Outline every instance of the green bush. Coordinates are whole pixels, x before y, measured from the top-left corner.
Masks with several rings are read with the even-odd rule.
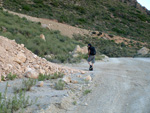
[[[22,83],[19,88],[15,87],[14,88],[14,93],[19,93],[21,91],[26,91],[24,92],[29,91],[30,91],[32,86],[34,86],[36,83],[36,79],[32,79],[30,78],[26,80],[21,81],[23,82]]]
[[[55,89],[58,90],[63,90],[65,85],[65,82],[61,80],[60,80],[56,83],[55,84]]]
[[[8,80],[13,80],[18,76],[15,74],[9,73],[6,78]]]
[[[100,55],[96,55],[95,58],[95,60],[100,60],[104,59],[104,56]]]
[[[46,75],[40,74],[38,78],[38,81],[43,81],[52,79],[63,78],[64,74],[59,72],[57,72],[52,75]]]
[[[28,91],[30,91],[31,87],[35,85],[36,84],[36,80],[34,79],[30,79],[30,78],[27,80],[23,80],[22,84],[23,86],[23,88],[21,89]]]
[[[87,94],[91,93],[92,90],[85,90],[83,93],[83,95],[87,95]]]
[[[53,74],[50,78],[52,79],[63,78],[64,74],[60,72],[57,72]]]
[[[43,81],[51,79],[51,76],[50,75],[40,74],[38,78],[38,81]]]
[[[0,93],[0,113],[13,113],[17,111],[18,110],[22,110],[23,112],[23,109],[27,107],[32,105],[34,103],[36,102],[30,101],[29,100],[29,96],[26,96],[25,92],[21,90],[20,90],[18,94],[16,94],[12,97],[8,97],[7,92],[8,83],[7,83],[4,94],[2,93]]]
[[[72,104],[75,105],[78,103],[75,101],[74,100]]]
[[[27,11],[30,11],[31,9],[29,5],[23,5],[22,8]]]

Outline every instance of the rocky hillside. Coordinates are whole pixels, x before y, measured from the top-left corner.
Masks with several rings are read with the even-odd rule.
[[[150,42],[150,38],[149,40],[150,34],[150,16],[145,13],[145,11],[143,11],[141,6],[134,0],[127,1],[127,0],[96,0],[70,0],[72,1],[64,0],[30,0],[10,0],[4,0],[4,5],[3,3],[4,8],[17,12],[26,14],[32,16],[46,18],[52,19],[59,22],[64,23],[70,24],[70,25],[91,30],[95,30],[103,32],[107,32],[109,34],[124,36],[124,37],[140,41],[146,42]]]
[[[72,63],[78,62],[83,58],[87,59],[87,56],[81,55],[79,57],[75,58],[70,53],[74,50],[77,45],[79,45],[82,47],[88,44],[89,43],[91,43],[96,47],[97,51],[97,56],[103,54],[104,54],[110,57],[130,57],[134,56],[137,52],[137,50],[141,49],[143,46],[146,47],[149,45],[148,42],[144,43],[142,43],[139,41],[134,40],[123,37],[113,35],[109,35],[103,32],[95,31],[97,32],[83,29],[60,23],[47,19],[38,18],[25,15],[8,11],[8,12],[0,10],[0,35],[14,40],[18,43],[20,44],[24,44],[26,48],[27,48],[37,55],[41,57],[43,57],[47,58],[47,60],[57,63],[67,63],[65,62]],[[84,33],[86,37],[80,36],[74,36],[71,40],[69,37],[74,35],[72,34],[79,34],[84,35]],[[52,31],[54,30],[60,30],[58,31]],[[67,35],[68,37],[64,36],[62,35]],[[8,14],[11,13],[13,14]]]
[[[76,41],[65,36],[61,35],[59,31],[50,30],[42,27],[40,22],[37,22],[39,23],[29,21],[25,18],[21,18],[8,13],[9,12],[2,11],[0,8],[0,36],[4,36],[15,41],[20,44],[24,44],[26,48],[27,48],[37,55],[41,57],[48,55],[53,56],[47,60],[52,61],[56,63],[65,62],[70,62],[72,58],[69,53],[69,52],[73,51],[77,44],[78,45],[84,45]],[[44,38],[45,40],[41,39]],[[43,21],[45,21],[44,19]]]
[[[141,7],[141,3],[140,5],[137,0],[117,0],[120,1],[127,4],[127,5],[132,6],[138,9],[142,12],[146,14],[150,15],[150,11],[144,7],[142,5]]]
[[[72,73],[79,72],[79,71],[59,65],[48,62],[46,59],[39,57],[24,47],[24,46],[22,43],[21,45],[16,43],[14,40],[10,40],[4,37],[0,36],[0,79],[1,81],[1,76],[5,77],[4,78],[10,73],[18,75],[18,77],[21,77],[26,76],[30,78],[37,78],[40,73],[43,74],[52,74],[56,72],[60,72],[66,74]]]

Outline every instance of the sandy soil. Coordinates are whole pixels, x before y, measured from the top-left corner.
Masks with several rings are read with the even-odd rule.
[[[91,88],[92,92],[86,96],[80,99],[80,103],[72,110],[67,112],[68,113],[150,113],[150,96],[149,91],[150,93],[150,87],[149,82],[150,84],[150,58],[111,58],[109,62],[96,62],[94,71],[92,73],[96,75],[94,78]],[[73,65],[71,66],[73,67],[83,69],[87,69],[87,65],[88,64],[84,63],[83,64]],[[87,103],[87,106],[84,105],[84,103]]]

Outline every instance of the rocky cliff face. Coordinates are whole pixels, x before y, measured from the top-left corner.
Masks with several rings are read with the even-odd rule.
[[[146,14],[150,15],[150,11],[140,4],[139,4],[137,0],[117,0],[120,1],[134,7],[138,9],[142,12]]]

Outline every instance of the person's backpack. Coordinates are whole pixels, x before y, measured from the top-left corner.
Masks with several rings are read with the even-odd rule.
[[[91,47],[90,50],[90,54],[92,55],[96,55],[96,51],[94,47]]]

